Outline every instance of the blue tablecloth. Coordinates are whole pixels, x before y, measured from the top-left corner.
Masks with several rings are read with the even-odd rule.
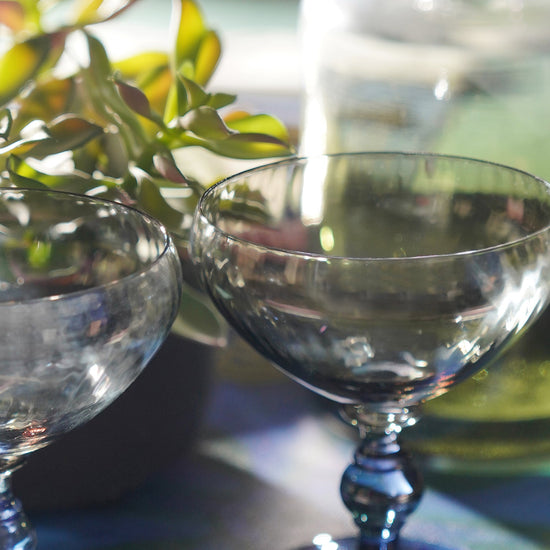
[[[337,537],[353,535],[354,526],[339,497],[339,479],[353,452],[354,440],[326,403],[258,360],[257,366],[247,365],[239,353],[224,354],[223,364],[217,368],[202,436],[195,450],[157,472],[141,486],[114,503],[100,507],[67,512],[30,514],[37,531],[40,550],[142,550],[292,550],[309,543],[317,533],[328,532]],[[460,550],[534,550],[550,548],[550,473],[541,468],[538,472],[497,475],[426,471],[427,489],[421,504],[402,533],[407,540],[427,542],[433,548]]]

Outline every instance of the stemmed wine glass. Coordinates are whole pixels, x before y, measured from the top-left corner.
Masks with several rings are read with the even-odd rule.
[[[528,327],[548,302],[550,274],[550,186],[538,178],[515,169],[471,159],[411,153],[352,153],[286,160],[235,175],[211,187],[203,196],[195,214],[191,251],[210,297],[232,325],[250,344],[292,378],[316,392],[342,404],[343,416],[360,430],[361,442],[341,481],[341,495],[360,530],[360,539],[349,546],[363,550],[396,548],[399,532],[407,517],[416,507],[422,494],[422,476],[398,441],[399,432],[418,421],[422,403],[443,393],[488,364],[491,358]]]
[[[35,548],[35,535],[19,503],[11,494],[9,474],[23,462],[25,455],[48,444],[62,434],[91,419],[117,397],[136,377],[165,338],[177,312],[181,290],[180,264],[174,245],[163,226],[148,216],[129,207],[98,199],[44,190],[5,189],[0,189],[0,545],[3,550],[26,550]]]

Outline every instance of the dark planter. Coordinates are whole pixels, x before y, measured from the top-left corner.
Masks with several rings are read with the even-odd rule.
[[[114,500],[130,489],[135,487],[157,470],[182,456],[193,446],[199,432],[212,374],[212,349],[172,334],[133,384],[116,401],[90,422],[67,434],[58,441],[30,455],[25,465],[14,474],[14,491],[28,510],[60,509],[86,506]]]

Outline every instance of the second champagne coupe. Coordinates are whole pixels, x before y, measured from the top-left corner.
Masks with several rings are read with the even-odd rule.
[[[0,549],[5,550],[29,550],[35,547],[35,536],[19,504],[10,493],[10,475],[27,454],[46,445],[71,429],[91,419],[124,391],[138,375],[165,338],[177,312],[181,291],[181,268],[175,247],[163,226],[148,216],[125,206],[93,198],[42,190],[0,189]]]
[[[398,434],[420,418],[420,405],[486,366],[490,359],[530,325],[548,301],[550,274],[550,190],[547,183],[531,175],[499,165],[468,159],[422,154],[384,153],[357,153],[288,160],[242,173],[215,185],[205,193],[196,212],[191,251],[200,269],[204,284],[217,307],[245,339],[291,377],[316,392],[342,404],[344,416],[359,429],[362,440],[342,480],[341,495],[360,530],[359,541],[351,546],[362,550],[397,548],[398,534],[408,514],[416,508],[422,493],[422,477],[398,442]]]

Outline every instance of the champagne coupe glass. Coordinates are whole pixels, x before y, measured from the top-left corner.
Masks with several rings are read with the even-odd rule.
[[[344,473],[340,492],[360,531],[359,540],[350,546],[361,550],[398,548],[398,533],[422,495],[422,477],[398,442],[399,432],[418,421],[422,402],[443,393],[484,366],[502,348],[529,325],[548,302],[550,274],[550,188],[547,183],[527,173],[491,163],[456,157],[398,153],[352,153],[286,160],[235,175],[211,187],[203,196],[195,214],[191,250],[204,284],[217,307],[248,342],[292,378],[316,392],[342,404],[343,414],[358,429],[362,439],[352,463]]]
[[[10,473],[22,463],[25,455],[48,444],[62,434],[91,419],[117,397],[136,377],[165,338],[177,312],[181,288],[180,264],[175,248],[163,226],[148,216],[129,207],[93,198],[44,190],[25,190],[5,188],[0,193],[0,549],[26,550],[35,548],[35,535],[19,503],[11,494]]]

